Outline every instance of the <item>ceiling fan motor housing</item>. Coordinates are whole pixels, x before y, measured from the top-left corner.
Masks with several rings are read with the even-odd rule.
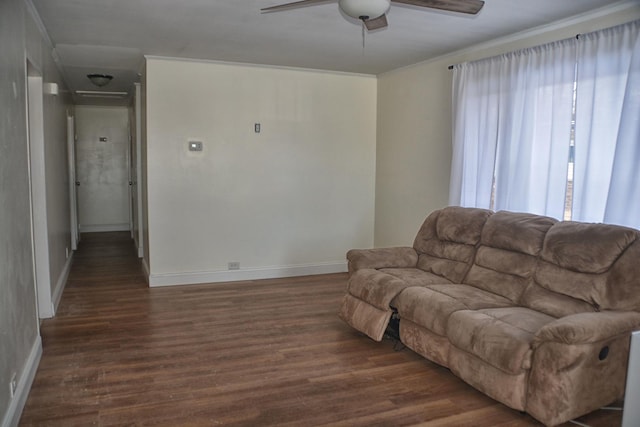
[[[390,0],[339,0],[339,7],[347,15],[357,19],[375,19],[385,14],[390,9]]]

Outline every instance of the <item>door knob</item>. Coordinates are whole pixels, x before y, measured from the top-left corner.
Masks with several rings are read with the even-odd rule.
[[[76,181],[75,184],[76,186],[80,186],[80,181]]]

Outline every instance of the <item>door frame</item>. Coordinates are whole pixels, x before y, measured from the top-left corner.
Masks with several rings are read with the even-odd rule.
[[[34,269],[34,277],[36,285],[37,305],[39,318],[50,318],[54,316],[55,310],[52,298],[50,271],[46,193],[44,127],[43,88],[43,80],[41,72],[29,61],[27,61],[27,109],[29,177],[33,257]]]
[[[76,139],[75,130],[75,117],[69,113],[67,116],[67,140],[68,162],[69,185],[70,203],[70,215],[71,237],[71,249],[76,251],[81,237],[79,229],[77,207],[77,184],[75,158],[75,143]]]
[[[134,83],[135,91],[134,101],[135,131],[134,141],[135,151],[135,173],[134,182],[136,199],[132,202],[136,204],[136,210],[137,216],[136,220],[137,226],[137,234],[134,238],[137,244],[138,257],[143,259],[145,250],[144,246],[143,225],[143,207],[142,194],[140,186],[142,182],[142,122],[141,99],[142,90],[140,83]]]

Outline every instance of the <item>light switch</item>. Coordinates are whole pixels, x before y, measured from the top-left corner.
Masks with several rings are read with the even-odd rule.
[[[261,124],[259,123],[255,123],[254,125],[254,129],[255,133],[260,133],[261,129]]]
[[[200,141],[189,141],[189,151],[202,151],[203,149],[203,143]]]

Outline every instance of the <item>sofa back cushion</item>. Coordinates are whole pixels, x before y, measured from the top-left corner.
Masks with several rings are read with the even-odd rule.
[[[583,300],[571,297],[560,293],[554,292],[544,288],[533,281],[527,287],[521,297],[520,301],[520,305],[546,314],[554,317],[559,318],[574,314],[588,312],[595,312],[597,307]]]
[[[414,241],[414,248],[419,255],[418,260],[418,267],[423,270],[441,276],[454,283],[461,283],[469,268],[474,258],[477,245],[480,239],[485,222],[493,213],[488,210],[475,208],[447,207],[430,214],[425,220]]]
[[[640,311],[640,232],[626,227],[604,224],[592,224],[573,222],[564,222],[555,224],[547,233],[534,278],[536,283],[544,289],[588,303],[596,310],[633,310]]]
[[[532,280],[532,276],[535,269],[537,258],[542,249],[546,233],[557,221],[552,218],[531,214],[500,211],[488,218],[482,232],[479,247],[472,266],[464,280],[465,283],[505,297],[516,303]]]

